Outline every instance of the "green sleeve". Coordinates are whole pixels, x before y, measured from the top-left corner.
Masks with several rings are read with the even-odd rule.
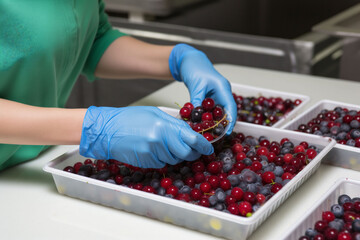
[[[89,81],[94,81],[96,77],[94,74],[98,63],[106,50],[113,41],[122,36],[127,35],[117,30],[112,28],[111,24],[109,23],[107,14],[105,12],[105,8],[103,0],[99,0],[99,24],[95,38],[88,57],[87,58],[85,65],[81,73],[86,76]]]

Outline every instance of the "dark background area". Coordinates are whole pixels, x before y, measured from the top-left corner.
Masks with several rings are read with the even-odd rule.
[[[296,38],[303,34],[311,31],[312,26],[331,17],[360,2],[359,0],[214,0],[212,1],[207,1],[192,5],[179,10],[168,16],[157,16],[150,19],[152,21],[179,25],[238,33],[275,37],[290,39]],[[112,12],[108,11],[109,15],[126,17],[126,14]]]

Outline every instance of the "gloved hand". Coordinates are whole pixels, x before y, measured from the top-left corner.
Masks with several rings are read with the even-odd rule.
[[[219,73],[214,68],[210,61],[204,53],[186,44],[178,44],[173,49],[169,57],[169,65],[170,71],[175,80],[184,82],[188,89],[190,94],[191,101],[194,106],[199,106],[206,97],[212,97],[216,103],[223,105],[228,115],[228,120],[230,120],[230,127],[227,132],[228,136],[232,131],[237,119],[237,108],[233,97],[230,83]]]
[[[185,160],[195,160],[199,158],[201,154],[208,155],[212,154],[213,150],[212,146],[204,137],[192,130],[186,122],[175,118],[155,107],[126,107],[122,108],[102,107],[98,107],[90,106],[87,111],[84,118],[80,146],[80,154],[84,156],[99,159],[114,159],[135,166],[143,168],[163,168],[166,162],[173,165]]]

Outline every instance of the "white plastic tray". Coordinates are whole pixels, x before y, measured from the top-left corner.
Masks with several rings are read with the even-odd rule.
[[[304,106],[309,102],[310,98],[309,96],[302,95],[298,94],[273,90],[262,88],[255,87],[246,85],[231,83],[233,93],[247,97],[252,97],[250,96],[257,97],[261,96],[268,97],[280,97],[284,99],[288,99],[293,100],[299,99],[303,102],[297,106],[296,107],[273,125],[272,127],[278,128],[282,126],[288,122],[296,117]]]
[[[360,171],[360,148],[340,144],[336,144],[334,148],[324,157],[323,162],[332,165],[336,166],[355,170]],[[281,128],[291,130],[296,130],[300,124],[305,124],[315,117],[319,114],[321,110],[326,109],[331,110],[337,107],[345,107],[351,110],[360,110],[360,106],[356,105],[339,102],[328,100],[322,100],[312,107],[304,112],[288,123]]]
[[[237,123],[233,131],[242,132],[246,135],[251,135],[255,137],[266,136],[271,140],[275,140],[280,141],[283,137],[287,137],[297,145],[304,140],[323,149],[310,163],[276,194],[249,218],[237,216],[215,210],[141,191],[136,190],[126,187],[105,182],[86,177],[63,171],[63,168],[76,162],[85,160],[85,158],[79,155],[78,150],[67,153],[55,159],[44,166],[44,170],[52,174],[59,193],[134,213],[185,227],[191,229],[230,239],[245,239],[286,199],[320,166],[320,161],[331,149],[335,145],[335,141],[331,139],[307,134],[245,123]],[[178,110],[170,108],[160,108],[175,117]]]
[[[337,180],[335,184],[323,195],[321,199],[320,199],[304,214],[302,218],[298,220],[298,224],[293,226],[284,236],[285,236],[284,240],[298,240],[300,236],[304,235],[306,230],[309,228],[313,228],[315,223],[322,218],[322,212],[330,210],[331,206],[336,203],[339,196],[343,194],[346,194],[353,198],[354,197],[360,197],[360,181],[351,180],[351,179],[346,178]]]

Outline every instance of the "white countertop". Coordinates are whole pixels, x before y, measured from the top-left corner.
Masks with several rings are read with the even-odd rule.
[[[111,239],[155,239],[159,240],[166,239],[219,239],[216,237],[166,223],[111,208],[61,195],[57,191],[51,175],[43,171],[42,167],[51,160],[67,151],[77,148],[77,146],[57,146],[47,151],[36,159],[4,171],[0,172],[0,239],[8,240],[19,239],[85,239],[90,240]],[[309,103],[303,110],[313,105],[319,100],[327,99],[360,105],[360,99],[358,95],[360,91],[360,83],[280,72],[228,65],[216,65],[217,69],[232,82],[306,95],[312,98]],[[274,212],[250,237],[249,240],[270,239],[280,239],[289,227],[331,186],[338,178],[345,177],[360,180],[360,172],[322,164],[317,172],[313,175]],[[182,104],[189,100],[189,96],[185,87],[181,83],[175,82],[134,103],[133,105],[146,105],[176,107],[175,102]]]

